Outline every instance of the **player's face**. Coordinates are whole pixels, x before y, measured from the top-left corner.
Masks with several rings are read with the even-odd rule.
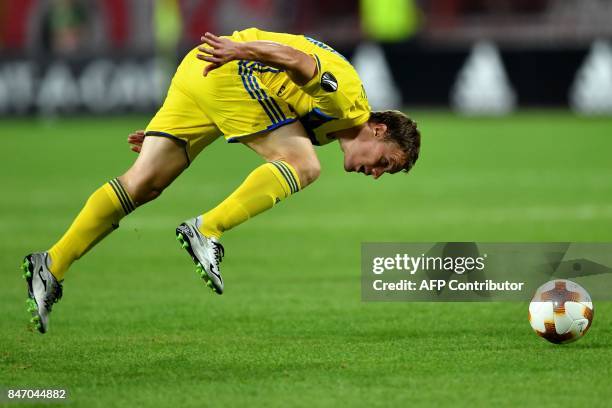
[[[384,129],[377,129],[374,127],[366,127],[353,141],[344,151],[345,155],[344,160],[344,167],[347,172],[359,172],[377,179],[386,173],[395,173],[401,170],[406,156],[396,143],[383,140]]]

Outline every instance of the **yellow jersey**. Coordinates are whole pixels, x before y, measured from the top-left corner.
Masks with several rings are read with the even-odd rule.
[[[227,38],[240,42],[263,40],[281,43],[313,56],[317,65],[317,74],[304,86],[295,85],[283,70],[270,67],[256,61],[232,61],[212,71],[205,78],[202,73],[206,63],[195,57],[200,52],[195,48],[187,54],[179,66],[173,78],[163,105],[147,127],[146,135],[170,137],[184,141],[190,161],[207,145],[222,135],[230,142],[237,142],[243,137],[272,130],[285,124],[300,120],[314,145],[323,145],[333,140],[330,133],[361,125],[369,120],[370,110],[365,91],[357,73],[348,60],[324,43],[302,35],[267,32],[254,28],[241,31],[237,31]]]
[[[333,140],[328,135],[333,132],[363,124],[369,119],[370,109],[365,91],[357,72],[346,58],[326,44],[306,36],[262,31],[254,27],[246,30],[232,33],[231,40],[244,42],[261,40],[277,42],[291,47],[313,56],[317,63],[317,75],[305,86],[301,87],[292,82],[285,73],[259,63],[247,63],[259,73],[262,82],[271,92],[284,100],[297,114],[315,145],[323,145]]]

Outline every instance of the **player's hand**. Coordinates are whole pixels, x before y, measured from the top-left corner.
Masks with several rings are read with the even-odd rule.
[[[235,42],[226,38],[219,37],[211,33],[207,32],[201,39],[204,44],[203,44],[197,48],[202,54],[197,54],[197,58],[204,61],[209,62],[204,69],[203,74],[206,77],[210,71],[214,70],[231,61],[239,59],[244,59],[242,47],[242,43]]]
[[[128,136],[127,140],[130,145],[131,150],[137,153],[140,153],[144,139],[145,135],[143,130],[137,130],[132,133]]]

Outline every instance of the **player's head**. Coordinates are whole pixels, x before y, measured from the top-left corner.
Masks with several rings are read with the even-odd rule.
[[[346,171],[360,172],[377,178],[386,173],[396,173],[400,171],[408,172],[413,166],[418,158],[420,147],[420,132],[415,122],[399,111],[389,110],[372,112],[369,121],[359,132],[349,145],[344,148],[345,157],[344,166]]]

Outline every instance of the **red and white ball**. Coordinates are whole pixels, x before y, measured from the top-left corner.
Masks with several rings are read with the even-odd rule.
[[[575,282],[563,279],[558,279],[548,282],[538,288],[529,306],[529,320],[532,327],[538,335],[553,343],[559,344],[573,342],[584,336],[592,324],[594,313],[593,303],[587,291]]]

